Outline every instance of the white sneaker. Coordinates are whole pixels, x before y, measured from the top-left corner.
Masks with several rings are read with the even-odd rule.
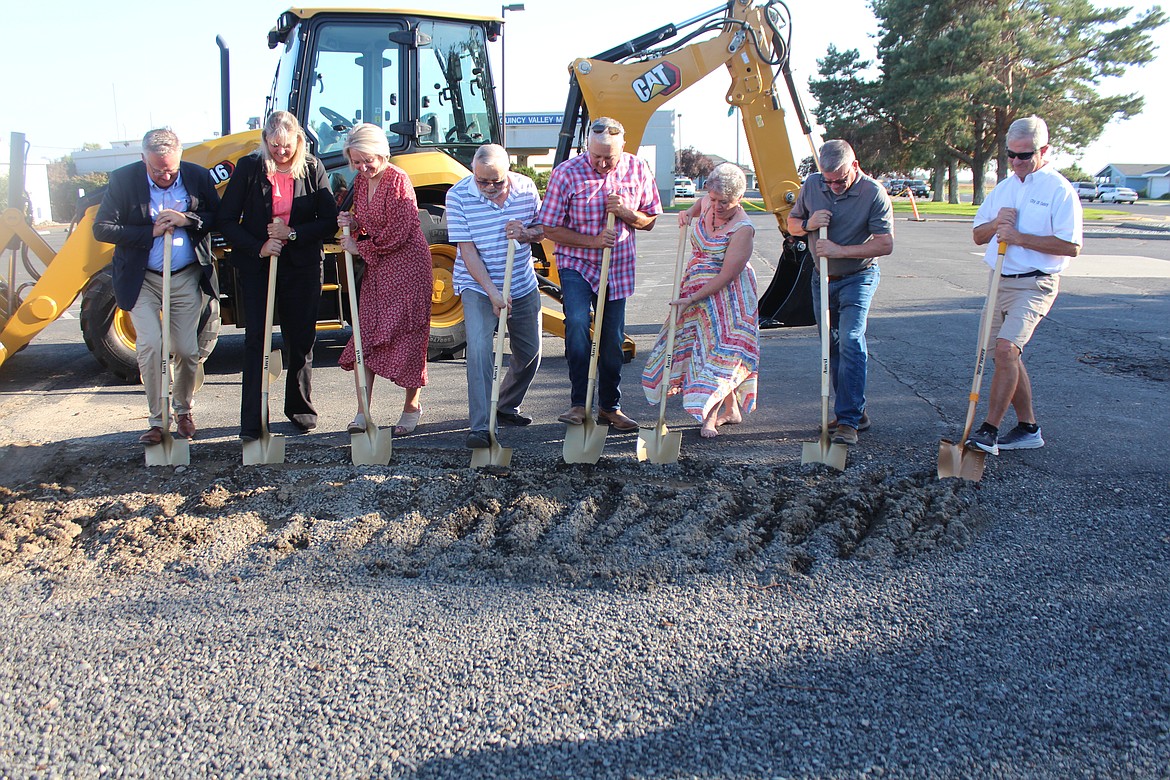
[[[998,446],[1000,450],[1038,449],[1045,445],[1039,428],[1033,433],[1026,430],[1018,424],[998,440]]]

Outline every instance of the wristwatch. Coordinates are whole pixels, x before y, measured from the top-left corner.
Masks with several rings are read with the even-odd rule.
[[[297,237],[297,233],[295,229],[290,231],[288,236],[288,240],[292,241],[296,241]]]
[[[801,226],[803,231],[807,234],[809,230],[807,223],[807,218],[801,220]]]

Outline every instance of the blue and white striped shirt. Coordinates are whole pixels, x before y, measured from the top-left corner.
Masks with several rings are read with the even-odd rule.
[[[509,192],[502,206],[497,205],[482,195],[475,182],[474,176],[467,177],[451,187],[446,196],[448,238],[452,243],[469,242],[474,244],[494,284],[502,293],[506,262],[507,244],[504,228],[507,221],[516,220],[527,226],[533,223],[542,203],[534,182],[523,174],[508,172]],[[537,288],[537,280],[531,258],[530,245],[521,243],[514,256],[511,297],[516,300]],[[469,290],[487,294],[469,272],[461,252],[457,252],[453,281],[456,294]]]

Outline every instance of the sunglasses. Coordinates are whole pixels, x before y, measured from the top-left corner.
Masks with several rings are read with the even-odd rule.
[[[603,134],[618,135],[623,132],[623,128],[618,125],[600,121],[593,123],[590,128],[592,133],[597,134]]]
[[[847,176],[837,179],[830,179],[826,177],[823,177],[824,184],[831,186],[845,185],[848,181],[848,174]]]
[[[1010,159],[1018,159],[1024,161],[1028,161],[1036,154],[1035,150],[1028,152],[1015,152],[1007,149],[1006,156]]]

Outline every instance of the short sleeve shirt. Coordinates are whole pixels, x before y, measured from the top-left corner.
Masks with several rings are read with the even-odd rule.
[[[893,234],[893,212],[891,203],[885,189],[873,179],[863,174],[842,194],[833,193],[819,173],[814,173],[804,182],[791,213],[796,219],[806,219],[818,210],[828,209],[833,215],[824,237],[840,245],[856,245],[865,243],[871,236]],[[828,275],[849,275],[876,263],[876,258],[829,258]]]
[[[1078,195],[1065,177],[1048,164],[1029,174],[1022,181],[1015,173],[997,184],[978,209],[974,222],[975,227],[994,221],[1002,208],[1012,208],[1017,210],[1016,228],[1026,234],[1056,237],[1079,246],[1083,244],[1083,211]],[[1038,271],[1048,274],[1061,273],[1068,267],[1070,257],[1050,254],[1009,244],[1004,260],[1002,274],[1017,274]],[[994,236],[985,249],[984,259],[990,267],[995,268],[998,252],[998,239]]]
[[[608,194],[619,194],[625,206],[648,215],[662,214],[662,204],[652,172],[646,162],[624,151],[613,171],[604,176],[593,169],[587,154],[568,160],[555,168],[551,175],[538,221],[548,227],[563,227],[587,235],[599,235],[604,231],[606,219],[605,205]],[[635,229],[618,219],[615,224],[617,234],[612,256],[606,299],[613,300],[627,298],[634,292],[636,255]],[[577,270],[595,291],[599,286],[603,249],[557,245],[557,267]]]
[[[508,241],[504,233],[505,223],[514,219],[527,226],[535,223],[541,202],[536,186],[530,178],[513,172],[508,172],[509,192],[503,204],[499,206],[481,194],[472,175],[452,186],[446,195],[448,237],[452,243],[467,242],[473,243],[494,284],[502,291],[506,266]],[[514,253],[513,274],[510,293],[514,299],[529,294],[538,287],[530,245],[522,242]],[[457,256],[453,274],[454,289],[457,294],[470,290],[486,294],[482,287],[469,272],[461,252],[457,250]]]

